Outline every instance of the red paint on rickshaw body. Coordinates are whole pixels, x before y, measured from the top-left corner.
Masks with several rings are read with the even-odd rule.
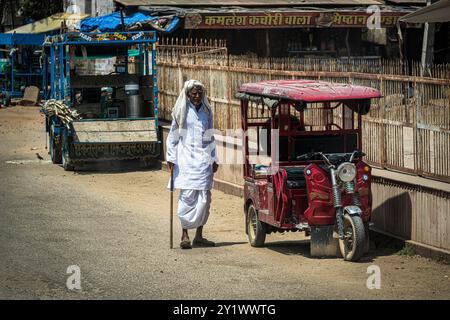
[[[335,212],[332,195],[332,186],[328,172],[316,164],[312,164],[306,168],[305,170],[306,184],[308,192],[308,203],[309,205],[304,214],[306,218],[311,226],[324,225],[332,225],[335,221]]]
[[[334,101],[340,101],[360,99],[366,99],[379,98],[381,95],[379,91],[373,88],[348,84],[330,83],[321,81],[303,80],[274,80],[255,83],[247,83],[242,85],[239,91],[251,94],[297,101],[313,102]]]
[[[372,208],[371,178],[371,169],[369,165],[362,161],[358,161],[355,165],[357,170],[355,189],[359,196],[361,204],[360,208],[362,211],[362,215],[361,215],[363,222],[369,222],[370,220]],[[342,197],[343,206],[352,205],[352,199],[351,195],[344,193]],[[369,171],[365,171],[364,168],[368,168]],[[367,178],[367,180],[363,179],[365,175]]]
[[[360,160],[356,165],[357,170],[356,185],[356,191],[359,195],[361,203],[362,214],[362,218],[364,222],[368,222],[370,219],[372,208],[372,200],[371,183],[372,179],[371,172],[371,167],[364,162]],[[365,174],[367,176],[367,180],[363,179]],[[365,168],[368,168],[368,171],[365,171]]]
[[[268,209],[268,195],[267,193],[268,185],[267,181],[263,180],[260,180],[255,182],[256,187],[257,191],[258,199],[258,205],[257,203],[258,208],[262,209],[263,210]]]
[[[306,181],[308,200],[308,206],[304,215],[311,226],[330,225],[335,223],[335,211],[333,202],[332,187],[330,179],[330,175],[327,171],[316,164],[313,164],[305,168],[306,176]],[[355,191],[359,194],[361,204],[362,218],[364,222],[368,222],[370,219],[372,203],[371,184],[371,180],[370,171],[366,172],[363,168],[370,168],[365,162],[359,161],[356,165],[357,171]],[[352,196],[342,191],[342,202],[344,207],[352,204]],[[367,181],[362,177],[365,175],[367,176]]]

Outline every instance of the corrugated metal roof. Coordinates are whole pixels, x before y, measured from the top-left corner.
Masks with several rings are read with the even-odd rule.
[[[62,13],[58,13],[44,19],[31,23],[9,31],[6,33],[31,34],[35,34],[44,33],[52,31],[57,30],[61,27],[61,24],[64,20],[68,26],[72,25],[89,16],[90,15],[84,14],[76,14]]]
[[[418,10],[418,11],[408,14],[401,18],[401,21],[412,23],[423,23],[427,22],[431,23],[442,22],[450,22],[450,0],[441,0],[431,5]]]
[[[362,12],[366,12],[366,8],[361,6],[341,7],[304,7],[306,6],[298,7],[294,6],[288,7],[253,7],[249,8],[240,6],[222,7],[196,7],[190,8],[182,7],[160,6],[141,6],[140,10],[151,15],[169,15],[173,14],[184,17],[188,14],[205,13],[217,14],[248,13],[252,13],[256,14],[261,13],[274,13],[278,12],[291,13],[314,12],[333,12],[342,11],[359,13]],[[417,6],[389,6],[383,5],[379,7],[382,13],[385,12],[389,12],[410,13],[420,8]]]
[[[199,0],[195,1],[189,0],[116,0],[114,1],[126,6],[180,6],[184,7],[205,6],[292,6],[325,5],[380,5],[386,2],[382,0],[229,0],[225,1],[209,0]]]

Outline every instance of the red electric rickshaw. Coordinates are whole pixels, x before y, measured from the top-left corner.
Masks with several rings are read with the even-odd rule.
[[[347,261],[357,261],[369,249],[369,224],[371,213],[371,168],[362,159],[362,115],[369,113],[371,99],[381,97],[378,90],[368,87],[308,80],[274,80],[262,82],[242,84],[237,95],[241,102],[242,126],[245,134],[243,139],[245,184],[244,189],[246,231],[251,245],[257,247],[264,245],[266,235],[275,232],[302,231],[311,236],[311,256],[341,256]]]

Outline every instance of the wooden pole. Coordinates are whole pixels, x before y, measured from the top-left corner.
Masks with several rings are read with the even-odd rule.
[[[270,43],[270,38],[269,29],[266,29],[265,32],[266,48],[266,57],[270,58],[269,57],[271,56]]]
[[[9,3],[11,18],[12,29],[15,29],[15,15],[16,9],[15,5],[14,5],[12,0],[10,0]]]
[[[124,9],[123,5],[120,9],[121,25],[122,32],[123,30],[124,32],[126,28],[125,25],[125,20]]]
[[[173,168],[172,166],[170,169],[170,249],[173,249],[173,201],[174,187]]]

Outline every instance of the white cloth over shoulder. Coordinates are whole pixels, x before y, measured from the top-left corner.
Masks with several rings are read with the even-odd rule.
[[[181,190],[178,203],[178,215],[180,219],[182,228],[185,229],[194,229],[199,227],[205,225],[207,221],[209,216],[209,212],[211,201],[211,192],[208,190],[199,191],[201,190]]]
[[[207,112],[211,112],[211,108],[206,94],[206,89],[204,85],[200,81],[196,80],[189,80],[184,83],[184,86],[180,93],[178,98],[172,111],[172,117],[175,121],[179,128],[184,128],[187,115],[188,111],[188,104],[189,100],[188,97],[188,93],[192,88],[197,87],[201,87],[203,90],[202,104],[207,110]]]

